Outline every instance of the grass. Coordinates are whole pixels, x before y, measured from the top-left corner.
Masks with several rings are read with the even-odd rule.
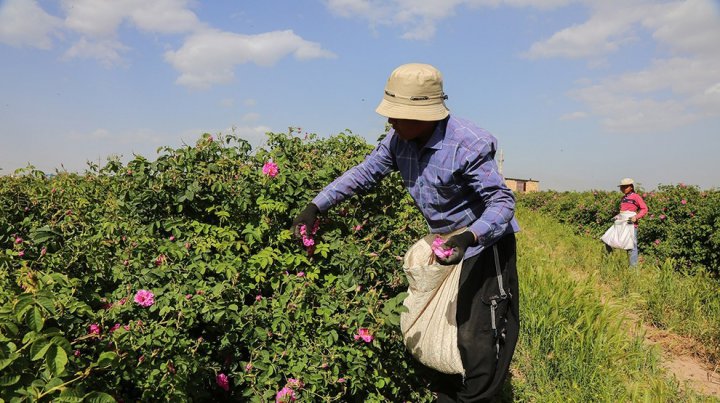
[[[642,315],[673,328],[685,329],[695,337],[713,339],[719,318],[713,310],[718,296],[710,294],[711,289],[706,280],[670,273],[669,266],[656,268],[643,267],[633,272],[628,269],[626,256],[620,254],[603,257],[599,241],[572,234],[571,229],[537,213],[522,209],[517,214],[523,231],[518,234],[518,263],[521,292],[521,336],[513,366],[512,387],[506,400],[545,402],[566,401],[606,401],[691,402],[708,400],[684,388],[661,369],[658,351],[644,343],[643,335],[634,331],[627,314],[632,308],[639,309]],[[687,300],[677,304],[668,302],[676,294]],[[667,293],[680,285],[690,289]],[[692,325],[681,325],[682,319],[691,321]]]

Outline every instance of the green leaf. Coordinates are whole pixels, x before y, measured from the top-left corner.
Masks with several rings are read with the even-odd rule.
[[[11,386],[18,382],[22,376],[18,375],[13,376],[9,375],[6,375],[8,376],[1,376],[0,379],[0,386],[4,387]]]
[[[38,296],[37,301],[37,303],[45,309],[49,314],[53,315],[57,314],[56,313],[54,302],[52,299],[46,296]]]
[[[9,357],[4,359],[0,359],[0,370],[1,370],[13,363],[16,359],[20,357],[20,354],[16,353],[12,353]]]
[[[103,367],[111,365],[117,358],[118,357],[116,353],[111,351],[109,351],[101,353],[97,361],[96,360],[96,365],[99,367]]]
[[[31,360],[34,361],[38,360],[44,357],[48,350],[52,345],[52,343],[46,339],[39,339],[34,342],[31,346],[30,350]]]
[[[24,294],[20,296],[15,304],[13,309],[18,321],[22,318],[27,309],[29,309],[33,301],[31,294]]]
[[[57,377],[50,379],[45,385],[43,390],[48,391],[55,387],[62,385],[64,383],[62,379]]]
[[[59,375],[63,372],[68,361],[68,358],[65,350],[53,344],[48,350],[46,356],[46,360],[48,367],[53,374]]]
[[[70,342],[65,338],[61,336],[54,336],[50,341],[57,346],[65,350],[66,354],[70,352],[72,348]]]
[[[111,395],[101,392],[91,392],[84,396],[84,400],[83,401],[91,403],[115,403],[116,401]]]
[[[35,332],[39,332],[42,328],[44,323],[44,319],[40,311],[37,307],[32,307],[27,313],[25,317],[25,322],[28,327]]]
[[[61,237],[63,235],[53,230],[48,226],[44,226],[34,230],[30,232],[30,239],[36,244],[41,244],[47,241],[57,237]]]

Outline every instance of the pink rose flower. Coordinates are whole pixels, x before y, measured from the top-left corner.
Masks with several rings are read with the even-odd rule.
[[[21,257],[23,257],[25,253],[24,250],[22,250],[18,252],[18,256]]]
[[[297,273],[297,277],[304,277],[305,275],[306,274],[302,271],[301,271]]]
[[[685,205],[686,203],[687,205],[687,201],[686,199],[682,199],[681,202],[681,204]]]
[[[252,370],[253,366],[251,363],[249,363],[245,366],[245,370],[248,371]]]
[[[41,256],[45,256],[47,252],[47,248],[45,247],[44,246],[41,250]]]
[[[75,350],[74,352],[74,356],[77,357],[79,357],[81,354],[80,350]]]
[[[279,172],[278,167],[277,163],[276,165],[272,160],[268,160],[263,166],[262,171],[266,176],[273,177],[277,176]]]
[[[454,249],[450,248],[446,249],[441,246],[446,242],[440,237],[438,235],[434,240],[431,248],[437,257],[446,258],[452,255]]]
[[[174,241],[175,239],[175,237],[171,235],[169,238],[170,241]]]
[[[358,330],[358,334],[354,335],[354,339],[357,340],[361,339],[367,343],[370,343],[375,338],[370,334],[369,329],[365,328],[359,328]]]
[[[287,403],[292,402],[296,400],[295,391],[292,389],[286,386],[281,389],[281,390],[277,392],[276,397],[276,403]]]
[[[216,382],[219,387],[226,391],[229,391],[229,380],[227,376],[223,373],[219,373],[216,377]]]
[[[262,295],[258,294],[257,296],[256,294],[255,300],[259,302],[260,301],[262,300]]]
[[[141,306],[146,307],[152,306],[154,303],[154,295],[151,291],[140,289],[142,290],[138,290],[134,297],[134,302]]]
[[[95,323],[94,323],[89,326],[90,335],[91,334],[95,334],[99,335],[101,331],[101,329],[99,325]]]
[[[15,242],[15,244],[19,244],[23,242],[23,239],[20,237],[16,237]]]
[[[109,332],[111,333],[118,329],[121,325],[118,323],[114,324],[110,329]]]
[[[655,245],[659,245],[660,244],[660,240],[658,239],[657,239],[654,241]]]
[[[337,381],[339,383],[345,383],[346,381],[346,379],[344,378],[338,378]]]

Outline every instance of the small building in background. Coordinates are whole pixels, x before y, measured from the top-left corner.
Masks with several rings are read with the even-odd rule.
[[[539,181],[531,179],[505,178],[506,187],[507,186],[515,193],[534,192],[539,191]]]

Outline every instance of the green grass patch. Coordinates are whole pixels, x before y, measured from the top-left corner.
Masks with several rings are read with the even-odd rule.
[[[515,359],[514,367],[517,373],[512,380],[512,398],[519,401],[697,401],[700,397],[685,391],[660,368],[658,351],[644,344],[642,336],[630,330],[621,301],[604,294],[603,287],[599,286],[603,257],[598,242],[573,234],[571,229],[537,213],[520,208],[518,215],[523,230],[518,236],[518,256],[521,291],[521,337]],[[611,256],[608,260],[620,264],[619,257]]]

